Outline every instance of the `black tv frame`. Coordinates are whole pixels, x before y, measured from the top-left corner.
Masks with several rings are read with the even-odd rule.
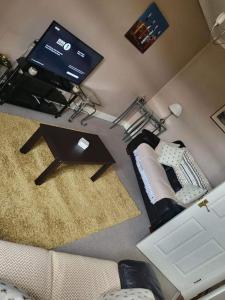
[[[32,54],[37,46],[41,43],[43,39],[49,30],[53,25],[54,24],[59,26],[69,33],[76,39],[89,48],[98,55],[99,55],[101,59],[97,65],[96,65],[92,68],[90,70],[86,77],[79,83],[80,84],[84,81],[97,66],[101,63],[104,58],[102,55],[95,50],[73,34],[63,26],[56,21],[54,19],[42,35],[35,44],[35,45],[28,54],[26,58],[29,63],[36,66],[38,68],[40,68],[49,72],[64,80],[68,80],[66,81],[71,82],[74,84],[78,84],[77,83],[71,79],[70,81],[68,78],[58,74],[49,69],[37,64],[29,58]]]

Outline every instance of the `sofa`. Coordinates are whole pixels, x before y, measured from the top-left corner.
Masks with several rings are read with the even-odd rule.
[[[5,241],[0,241],[0,281],[7,282],[25,291],[32,297],[37,300],[94,300],[99,298],[103,294],[115,290],[137,288],[143,288],[151,290],[156,300],[162,300],[164,299],[158,282],[150,266],[144,262],[140,262],[128,260],[122,261],[118,264],[112,261],[93,258],[51,251],[31,246],[17,244]]]
[[[210,184],[205,176],[197,164],[189,150],[187,149],[182,141],[168,142],[162,140],[151,132],[145,129],[138,135],[127,145],[127,152],[131,159],[138,182],[143,199],[151,225],[150,230],[152,232],[160,227],[180,213],[194,201],[198,199],[208,192],[211,188]]]
[[[159,143],[160,139],[155,135],[148,130],[144,129],[141,134],[137,135],[128,145],[126,150],[131,159],[132,163],[142,196],[146,209],[150,222],[150,231],[152,232],[159,228],[175,216],[184,210],[184,207],[176,203],[173,199],[167,198],[163,198],[155,204],[152,204],[146,192],[142,178],[137,167],[135,158],[134,154],[134,150],[140,145],[144,143],[155,149]],[[184,147],[184,144],[180,141],[175,141],[180,147]],[[167,170],[168,178],[170,178],[170,170],[168,167]]]

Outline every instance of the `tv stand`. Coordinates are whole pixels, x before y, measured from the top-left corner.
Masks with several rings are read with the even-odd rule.
[[[18,65],[8,76],[6,80],[0,88],[0,104],[7,102],[16,105],[21,106],[46,113],[54,115],[56,118],[61,116],[64,111],[69,107],[72,102],[76,99],[77,95],[72,93],[72,84],[68,81],[40,68],[35,67],[38,71],[37,76],[31,76],[28,71],[32,65],[23,57],[17,59]],[[62,92],[63,91],[70,92],[71,96],[69,100],[66,99]],[[58,108],[60,105],[62,108]]]

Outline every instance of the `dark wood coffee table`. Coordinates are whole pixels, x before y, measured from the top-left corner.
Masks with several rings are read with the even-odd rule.
[[[37,130],[28,140],[22,147],[20,150],[21,153],[25,154],[30,151],[40,138],[43,137],[47,144],[50,150],[54,157],[54,159],[50,165],[45,169],[35,181],[35,185],[41,185],[62,163],[69,164],[103,164],[100,168],[91,178],[92,182],[96,180],[108,169],[108,167],[115,163],[113,158],[105,146],[97,135],[56,127],[42,124],[40,126]],[[90,142],[89,147],[84,150],[78,146],[78,140],[83,137]]]

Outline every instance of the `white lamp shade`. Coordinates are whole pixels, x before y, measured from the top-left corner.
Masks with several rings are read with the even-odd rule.
[[[177,103],[175,103],[169,106],[169,108],[170,112],[177,117],[179,117],[181,115],[182,111],[183,110],[181,105]]]
[[[214,27],[215,26],[217,26],[222,24],[225,20],[225,12],[220,13],[217,17],[216,20]]]

